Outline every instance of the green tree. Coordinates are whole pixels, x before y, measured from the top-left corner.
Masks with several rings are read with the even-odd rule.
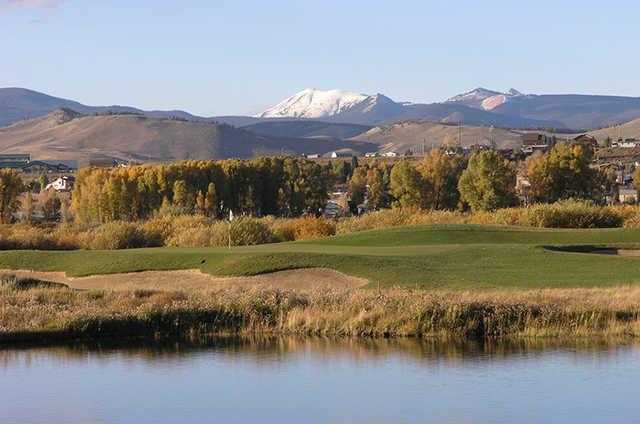
[[[402,207],[420,207],[422,204],[422,182],[420,174],[407,160],[403,159],[394,166],[391,172],[390,183],[390,192]]]
[[[458,186],[462,201],[469,205],[473,211],[484,210],[491,210],[515,205],[517,200],[516,193],[516,173],[514,167],[496,151],[484,151],[471,155],[468,165],[461,175]]]

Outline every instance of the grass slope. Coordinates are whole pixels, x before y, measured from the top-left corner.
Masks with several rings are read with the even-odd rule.
[[[356,233],[311,241],[234,248],[230,250],[219,248],[202,249],[172,248],[137,249],[114,251],[10,251],[0,252],[0,268],[64,271],[73,276],[136,271],[197,268],[207,273],[223,275],[250,275],[287,269],[310,267],[325,267],[371,280],[371,285],[414,287],[468,289],[570,287],[600,287],[631,284],[640,281],[640,258],[565,252],[547,250],[542,246],[580,245],[632,247],[640,244],[640,230],[617,229],[573,230],[531,229],[485,226],[440,225],[402,227]]]

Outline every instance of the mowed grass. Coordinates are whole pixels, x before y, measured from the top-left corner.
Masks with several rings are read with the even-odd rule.
[[[304,242],[285,243],[227,249],[221,248],[162,248],[109,251],[0,251],[0,268],[27,269],[42,271],[65,271],[72,276],[152,270],[197,269],[216,275],[250,275],[281,270],[310,267],[326,267],[351,275],[367,278],[370,282],[369,287],[384,286],[460,289],[604,287],[640,283],[640,258],[546,250],[544,246],[579,246],[640,247],[640,230],[622,229],[566,230],[463,225],[426,225],[368,231]]]

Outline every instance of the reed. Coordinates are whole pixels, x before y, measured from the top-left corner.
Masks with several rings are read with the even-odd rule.
[[[228,335],[312,335],[386,337],[419,337],[448,336],[478,338],[511,336],[546,337],[640,336],[640,288],[584,289],[508,290],[482,292],[434,291],[396,289],[373,291],[315,291],[305,292],[235,288],[212,290],[172,291],[83,291],[33,284],[23,288],[4,283],[0,288],[0,340],[38,340],[44,338],[85,338],[92,339],[143,336]]]

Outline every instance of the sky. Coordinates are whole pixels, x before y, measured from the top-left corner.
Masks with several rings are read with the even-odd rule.
[[[552,0],[522,1],[478,0],[441,1],[433,0],[287,0],[221,0],[0,0],[0,87],[24,87],[93,105],[121,104],[148,109],[179,109],[206,116],[256,113],[305,88],[331,89],[338,88],[369,94],[382,93],[397,101],[436,102],[479,86],[497,90],[515,88],[526,93],[578,93],[640,96],[640,57],[637,46],[640,39],[640,1]]]

